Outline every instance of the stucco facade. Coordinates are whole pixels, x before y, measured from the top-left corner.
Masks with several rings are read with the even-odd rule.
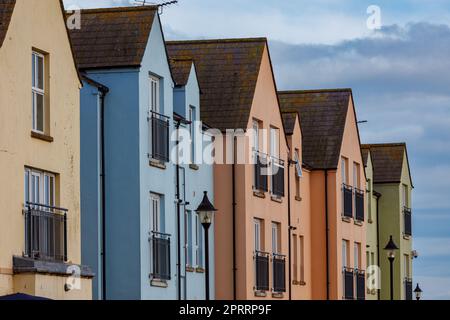
[[[65,291],[64,287],[71,272],[67,269],[69,264],[81,264],[80,231],[80,151],[79,92],[81,85],[74,62],[64,19],[62,3],[56,0],[17,0],[14,9],[5,40],[0,49],[0,71],[3,79],[0,83],[0,107],[2,115],[0,119],[0,176],[2,183],[0,189],[0,202],[3,208],[0,215],[3,222],[0,226],[0,295],[21,292],[57,299],[90,299],[92,295],[90,279],[83,277],[80,290]],[[24,273],[17,261],[33,264],[38,262],[32,259],[22,261],[21,257],[27,253],[25,226],[25,218],[31,207],[25,201],[32,201],[67,209],[67,257],[59,259],[52,270]],[[44,61],[42,73],[45,85],[43,90],[44,108],[44,124],[39,133],[33,130],[32,70],[32,52],[37,52]],[[43,203],[43,198],[37,196],[45,186],[37,182],[33,200],[29,194],[28,181],[25,177],[27,168],[36,177],[40,175],[51,180],[54,188],[47,187],[54,196],[50,202]],[[34,250],[38,247],[41,258],[44,253],[42,243],[33,245]],[[35,208],[33,214],[39,215],[44,210]],[[44,211],[53,213],[55,209],[48,208]],[[17,258],[13,264],[13,255]]]

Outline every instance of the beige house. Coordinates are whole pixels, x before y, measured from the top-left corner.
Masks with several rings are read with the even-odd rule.
[[[73,57],[64,17],[62,0],[1,0],[0,5],[0,111],[0,201],[2,208],[0,215],[0,296],[16,293],[22,293],[56,299],[91,299],[91,282],[92,274],[87,267],[80,266],[80,184],[79,180],[80,160],[79,90],[81,85]]]

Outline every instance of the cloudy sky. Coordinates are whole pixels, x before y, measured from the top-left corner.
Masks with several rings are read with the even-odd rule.
[[[363,142],[407,142],[415,187],[413,196],[414,224],[414,248],[418,250],[420,257],[414,261],[414,282],[419,282],[427,299],[450,299],[450,26],[450,1],[446,0],[317,0],[313,1],[301,0],[226,0],[179,0],[178,4],[165,9],[162,18],[167,39],[187,39],[245,37],[264,36],[269,38],[273,62],[279,89],[302,89],[348,87],[353,88],[359,119],[370,121],[360,127]],[[65,0],[66,8],[75,5],[85,8],[127,5],[135,1],[126,0]],[[381,29],[371,30],[366,26],[370,15],[366,11],[371,4],[380,7]]]

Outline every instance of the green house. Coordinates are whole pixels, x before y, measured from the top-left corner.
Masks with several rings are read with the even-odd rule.
[[[398,300],[411,300],[413,295],[412,270],[412,260],[417,256],[412,249],[412,220],[411,197],[413,186],[406,147],[406,143],[396,143],[394,144],[380,144],[362,145],[362,151],[366,168],[368,188],[367,201],[368,218],[367,239],[368,265],[376,265],[380,267],[379,290],[371,290],[368,299],[380,299],[385,300],[390,299],[390,265],[384,248],[391,236],[399,249],[395,253],[395,258],[393,264],[393,276],[394,292],[393,299]],[[375,279],[368,273],[368,283]]]

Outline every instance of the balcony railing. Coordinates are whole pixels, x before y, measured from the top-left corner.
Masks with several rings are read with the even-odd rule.
[[[405,278],[404,282],[405,296],[405,300],[413,300],[413,294],[412,283],[412,279],[406,278]]]
[[[343,216],[348,218],[352,218],[353,216],[353,191],[352,187],[345,184],[344,183],[342,188],[343,192]]]
[[[272,158],[272,177],[271,181],[272,187],[272,194],[278,197],[284,197],[285,193],[284,186],[284,171],[285,173],[284,161],[280,159]]]
[[[343,269],[343,289],[344,299],[349,300],[353,300],[354,298],[354,274],[353,269],[345,267]]]
[[[273,255],[273,291],[279,293],[287,292],[286,291],[286,282],[285,284],[286,279],[285,275],[286,263],[286,259],[284,255],[274,254]]]
[[[27,202],[24,212],[25,218],[25,249],[24,256],[34,259],[65,262],[67,259],[67,216],[68,210],[60,208]]]
[[[406,206],[403,210],[404,220],[404,234],[407,236],[411,236],[412,234],[412,213],[410,208],[406,208]]]
[[[269,263],[270,255],[271,254],[263,252],[257,251],[256,250],[254,260],[255,258],[255,267],[256,277],[255,290],[260,291],[268,291],[269,289]]]
[[[154,112],[150,112],[149,123],[150,121],[150,130],[149,128],[150,136],[150,157],[155,160],[158,160],[164,162],[169,162],[169,136],[170,118],[166,116]]]
[[[363,222],[364,220],[364,195],[365,197],[364,191],[359,189],[355,188],[355,220],[358,221]]]
[[[365,271],[361,270],[355,270],[355,274],[356,290],[356,296],[357,300],[365,300]]]
[[[153,279],[162,280],[171,280],[170,251],[170,239],[171,235],[157,232],[151,232],[151,238],[152,246],[151,244],[152,252],[152,265],[153,267],[151,275]]]
[[[265,192],[269,191],[268,190],[268,174],[267,170],[268,166],[268,160],[269,162],[267,155],[257,152],[255,154],[256,165],[255,163],[255,187],[254,185],[255,190]]]

